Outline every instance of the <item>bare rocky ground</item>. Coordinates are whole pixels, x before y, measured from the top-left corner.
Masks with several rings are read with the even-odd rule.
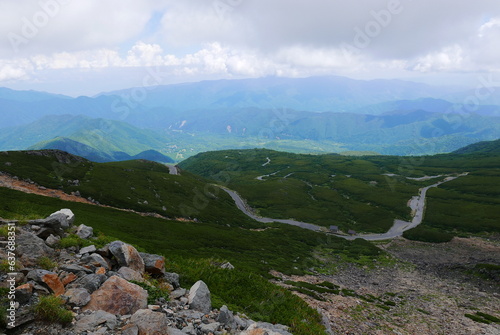
[[[497,273],[488,273],[491,279],[487,280],[471,273],[476,264],[493,264],[500,265],[500,241],[496,238],[485,239],[477,238],[455,238],[450,243],[434,244],[410,241],[399,238],[379,246],[394,257],[395,263],[388,265],[376,265],[372,267],[361,267],[350,264],[340,265],[332,275],[296,276],[288,277],[274,273],[286,280],[303,281],[315,284],[325,280],[355,292],[355,297],[348,294],[322,294],[326,301],[320,301],[303,294],[297,293],[311,305],[320,310],[328,320],[333,334],[346,334],[367,335],[371,334],[454,335],[500,335],[500,323],[483,324],[472,320],[464,314],[486,313],[500,318],[500,281]],[[371,297],[370,302],[359,297]]]

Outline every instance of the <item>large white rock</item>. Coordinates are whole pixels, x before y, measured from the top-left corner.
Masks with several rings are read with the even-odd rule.
[[[66,217],[68,223],[68,227],[64,227],[62,228],[67,228],[73,224],[75,219],[75,215],[74,214],[70,209],[65,208],[51,214],[51,216],[55,214],[64,214]]]
[[[207,286],[203,281],[200,280],[191,287],[189,295],[188,301],[190,308],[204,313],[208,313],[212,310],[211,301],[211,297],[210,292]]]

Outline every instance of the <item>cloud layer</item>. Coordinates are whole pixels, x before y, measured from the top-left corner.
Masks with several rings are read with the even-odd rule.
[[[38,76],[41,72],[66,70],[101,71],[113,68],[126,69],[149,66],[164,66],[179,81],[206,76],[217,77],[252,77],[269,75],[290,76],[303,76],[321,74],[361,75],[375,77],[383,73],[396,77],[425,73],[472,73],[500,71],[500,2],[493,0],[457,3],[453,1],[371,0],[348,1],[314,0],[309,1],[293,0],[210,0],[156,1],[110,0],[106,1],[42,0],[9,1],[0,0],[0,84],[21,81],[28,83],[43,80]]]

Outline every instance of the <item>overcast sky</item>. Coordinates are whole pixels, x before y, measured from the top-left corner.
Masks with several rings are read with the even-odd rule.
[[[0,0],[0,85],[17,89],[33,89],[72,95],[90,94],[133,86],[165,84],[208,79],[272,76],[299,77],[318,75],[339,75],[362,79],[381,78],[398,78],[474,86],[480,73],[500,74],[500,0],[461,0],[176,0]]]

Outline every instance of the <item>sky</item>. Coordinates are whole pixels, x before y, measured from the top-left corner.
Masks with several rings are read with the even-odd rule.
[[[0,86],[25,90],[36,90],[78,96],[144,85],[151,86],[205,80],[251,78],[268,76],[297,77],[337,75],[359,79],[398,78],[437,84],[475,86],[478,76],[487,73],[500,80],[500,0],[461,0],[176,0],[0,0]]]

